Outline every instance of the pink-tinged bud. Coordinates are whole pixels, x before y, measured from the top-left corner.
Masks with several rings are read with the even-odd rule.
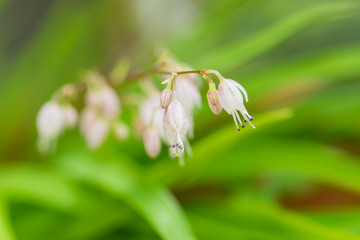
[[[166,109],[169,105],[171,103],[172,97],[172,91],[167,89],[166,89],[162,90],[162,91],[160,95],[160,103],[162,108]]]
[[[63,119],[64,123],[67,128],[74,128],[76,126],[78,119],[78,114],[76,110],[73,106],[69,105],[63,107]]]
[[[221,113],[222,109],[222,107],[219,101],[218,92],[217,90],[209,90],[207,94],[208,103],[211,110],[214,114],[219,115]]]
[[[84,109],[81,114],[81,131],[84,137],[89,148],[93,149],[97,149],[104,141],[106,137],[108,134],[108,123],[102,118],[98,116],[96,112],[95,112],[91,109]]]
[[[161,150],[161,140],[160,135],[156,129],[151,127],[145,130],[143,134],[143,139],[146,152],[151,158],[154,158],[158,156]]]

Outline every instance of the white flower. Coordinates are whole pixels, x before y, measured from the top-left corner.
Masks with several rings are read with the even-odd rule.
[[[168,147],[170,148],[170,153],[172,157],[180,156],[180,163],[182,166],[183,162],[184,142],[186,142],[186,135],[188,128],[188,120],[184,109],[178,100],[174,100],[168,107],[165,111],[164,116],[163,125],[165,137],[168,143]]]
[[[76,109],[72,106],[68,104],[62,108],[63,114],[63,119],[64,123],[67,128],[74,128],[77,123],[78,119],[78,114]]]
[[[89,108],[85,108],[81,113],[81,132],[85,138],[86,141],[88,146],[92,149],[96,149],[103,143],[105,139],[108,134],[109,127],[108,122],[104,119],[98,116],[96,112],[93,109]]]
[[[146,129],[143,134],[143,139],[145,147],[146,153],[152,158],[154,158],[158,156],[161,150],[161,139],[159,133],[155,128],[151,127],[150,127]]]
[[[249,122],[252,127],[255,128],[250,121],[254,119],[248,113],[244,105],[243,96],[244,96],[247,103],[248,97],[246,91],[240,84],[235,81],[230,79],[226,79],[218,76],[220,81],[219,88],[219,100],[221,105],[227,113],[232,115],[236,126],[239,132],[240,130],[237,121],[238,121],[243,129],[246,126],[242,124],[242,122],[238,112],[239,111],[243,118],[245,122]]]
[[[183,107],[184,108],[189,121],[189,131],[188,133],[190,138],[194,137],[193,136],[193,111],[195,107],[200,107],[201,105],[201,96],[199,91],[196,85],[196,78],[192,75],[181,75],[177,77],[176,82],[176,97]]]
[[[63,113],[61,106],[57,103],[53,102],[46,102],[41,108],[37,116],[37,120],[36,124],[39,135],[38,147],[40,152],[46,152],[50,150],[55,144],[58,137],[62,132],[64,128]]]
[[[160,105],[160,94],[154,94],[146,99],[142,105],[140,113],[141,121],[144,125],[145,129],[143,133],[143,138],[146,152],[150,157],[154,158],[158,155],[161,150],[161,138],[164,138],[163,124],[164,110]]]

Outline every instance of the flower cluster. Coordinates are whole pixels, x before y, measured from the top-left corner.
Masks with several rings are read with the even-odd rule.
[[[39,135],[38,144],[39,151],[45,153],[54,150],[58,137],[67,129],[74,128],[79,122],[81,134],[83,135],[89,148],[96,149],[104,142],[110,130],[113,130],[116,136],[120,139],[125,139],[128,134],[128,128],[123,122],[119,121],[119,116],[121,108],[120,100],[114,89],[108,85],[106,79],[100,74],[93,72],[88,72],[84,79],[83,84],[77,85],[66,85],[54,94],[51,100],[43,105],[40,110],[37,117],[37,127]],[[85,106],[80,113],[80,121],[78,121],[78,112],[75,107],[71,104],[71,100],[77,95],[79,89],[86,89],[85,100]]]
[[[214,114],[219,115],[223,109],[232,116],[237,129],[244,128],[246,122],[255,128],[251,122],[253,118],[247,111],[244,105],[244,100],[248,101],[247,91],[236,81],[224,78],[218,71],[209,69],[199,70],[194,70],[170,57],[159,59],[152,69],[147,73],[139,75],[139,79],[147,79],[147,86],[143,88],[147,96],[141,103],[137,100],[140,105],[140,124],[137,130],[141,133],[146,152],[151,158],[155,158],[161,153],[162,141],[166,143],[171,158],[178,157],[182,166],[184,162],[184,153],[186,148],[187,155],[191,155],[191,148],[188,139],[194,138],[194,115],[195,109],[201,107],[201,95],[199,89],[199,78],[195,75],[199,75],[209,83],[207,98],[210,109]],[[79,123],[80,131],[90,149],[97,149],[104,141],[111,130],[119,139],[125,139],[129,133],[127,125],[120,121],[121,105],[118,95],[107,79],[98,73],[89,72],[81,83],[65,86],[55,93],[51,100],[43,105],[39,112],[37,120],[37,126],[39,134],[39,151],[45,152],[55,148],[57,139],[66,129],[73,128]],[[78,118],[78,112],[71,103],[73,97],[77,97],[80,91],[85,91],[84,106],[80,113],[80,122]],[[167,85],[161,92],[149,78],[154,74],[163,75],[168,78],[161,83]],[[215,83],[214,78],[219,81],[218,87]]]

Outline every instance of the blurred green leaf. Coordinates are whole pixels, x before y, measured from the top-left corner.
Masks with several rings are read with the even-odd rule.
[[[228,239],[262,239],[266,240],[285,239],[303,240],[312,239],[326,240],[351,239],[360,239],[359,237],[347,232],[332,228],[309,219],[298,214],[283,210],[275,206],[266,204],[260,204],[252,202],[241,202],[241,199],[235,199],[234,202],[227,207],[215,208],[210,209],[198,206],[195,208],[193,207],[189,212],[190,219],[194,224],[195,228],[204,239],[216,239],[217,236],[221,235]],[[213,235],[208,232],[209,227],[215,230],[219,235]]]
[[[0,190],[0,239],[3,240],[11,240],[15,239],[12,231],[8,217],[8,211],[6,203],[4,201],[2,192]]]
[[[201,56],[202,57],[198,62],[197,66],[206,66],[209,68],[215,68],[220,69],[223,71],[227,71],[239,66],[273,48],[288,38],[308,27],[311,25],[324,20],[333,18],[351,9],[352,5],[351,2],[343,1],[341,2],[329,2],[322,4],[313,6],[308,9],[302,10],[295,14],[283,20],[278,23],[255,34],[242,41],[231,44],[210,52]]]
[[[66,172],[72,173],[75,178],[85,182],[119,199],[124,201],[138,211],[154,228],[163,239],[170,239],[172,240],[179,239],[183,240],[188,239],[196,239],[192,233],[185,217],[179,205],[169,191],[161,186],[151,185],[143,178],[144,174],[132,167],[128,167],[127,161],[131,161],[124,156],[108,159],[95,159],[90,156],[75,155],[74,152],[72,155],[64,156],[58,161],[64,165]]]
[[[161,182],[172,183],[183,178],[187,173],[189,171],[196,171],[207,165],[209,160],[213,158],[222,159],[224,154],[236,144],[239,140],[252,134],[256,134],[259,129],[263,128],[272,123],[281,121],[292,116],[292,110],[288,108],[285,108],[265,113],[257,117],[255,124],[257,128],[256,130],[248,128],[243,130],[239,133],[233,123],[230,124],[220,129],[195,143],[193,147],[193,151],[194,155],[185,162],[185,167],[180,170],[177,162],[169,162],[169,160],[165,159],[161,162],[149,170],[149,177],[152,179],[156,179]]]
[[[73,187],[60,176],[56,176],[54,172],[47,172],[36,169],[28,168],[17,168],[11,169],[7,168],[2,171],[0,177],[0,192],[9,199],[18,199],[27,202],[32,202],[41,205],[49,206],[49,207],[63,211],[74,211],[78,205],[77,193]]]

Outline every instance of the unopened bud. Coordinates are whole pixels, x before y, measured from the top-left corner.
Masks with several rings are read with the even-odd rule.
[[[217,91],[214,83],[210,83],[212,84],[209,84],[209,90],[207,94],[208,103],[210,108],[213,113],[217,115],[221,113],[222,109],[222,107],[219,101],[219,96],[218,91]]]
[[[162,108],[166,109],[169,105],[171,103],[172,95],[172,91],[166,88],[167,89],[162,90],[161,94],[160,95],[160,103]]]

